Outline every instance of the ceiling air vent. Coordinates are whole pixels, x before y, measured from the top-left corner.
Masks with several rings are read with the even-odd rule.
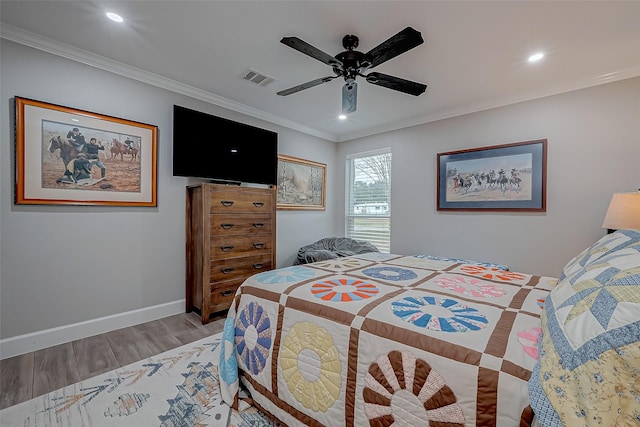
[[[243,79],[257,84],[261,86],[265,86],[274,81],[274,79],[262,73],[255,70],[249,68],[243,73],[242,77]]]

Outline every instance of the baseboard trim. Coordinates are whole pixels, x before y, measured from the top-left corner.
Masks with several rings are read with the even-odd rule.
[[[21,335],[0,340],[0,360],[52,346],[130,326],[155,320],[184,312],[186,303],[183,299],[167,303],[94,319],[82,322]]]

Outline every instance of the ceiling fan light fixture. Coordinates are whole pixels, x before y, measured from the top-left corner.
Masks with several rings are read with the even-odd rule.
[[[345,83],[342,90],[342,113],[346,115],[355,112],[357,107],[357,83],[354,81]]]

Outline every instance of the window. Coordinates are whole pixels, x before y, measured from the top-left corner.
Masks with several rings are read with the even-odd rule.
[[[367,241],[373,244],[382,252],[390,252],[390,247],[391,167],[391,149],[386,149],[347,156],[346,169],[346,236],[354,239]]]

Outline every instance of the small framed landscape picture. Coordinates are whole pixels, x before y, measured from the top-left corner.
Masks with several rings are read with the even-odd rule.
[[[523,211],[542,212],[546,211],[546,172],[547,140],[545,139],[441,153],[437,154],[437,211]]]
[[[156,161],[158,127],[132,121],[28,99],[15,97],[16,121],[15,150],[16,156],[16,181],[15,204],[80,205],[143,206],[157,206]]]
[[[325,210],[326,174],[326,164],[319,163],[294,157],[279,154],[278,159],[277,194],[277,209],[286,210]]]

